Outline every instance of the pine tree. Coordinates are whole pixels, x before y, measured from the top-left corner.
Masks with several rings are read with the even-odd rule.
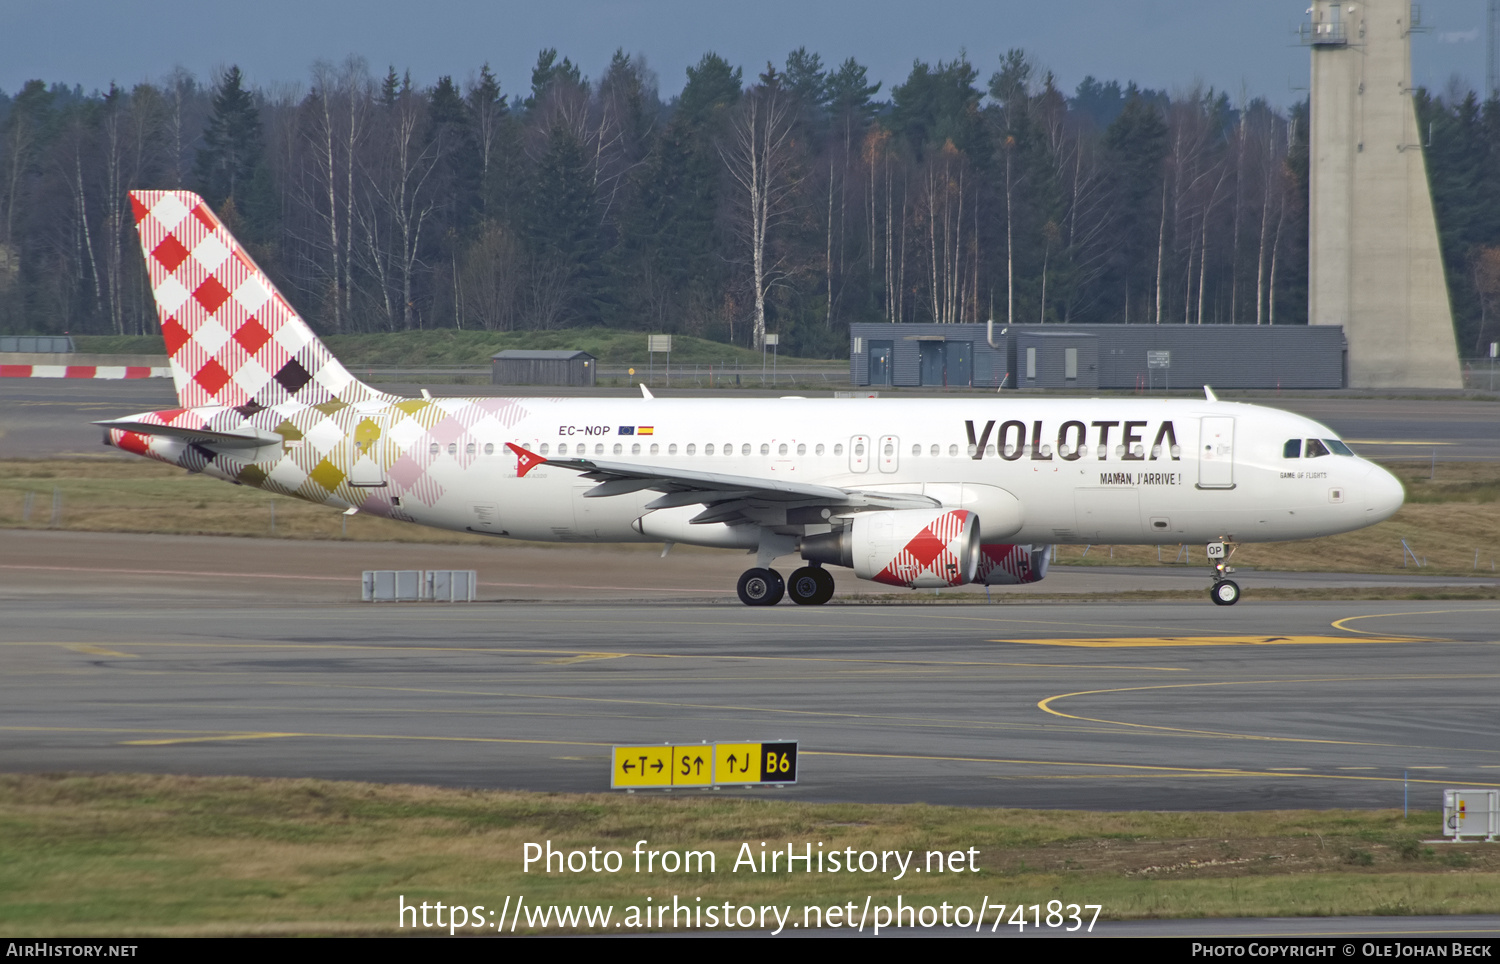
[[[242,74],[237,66],[232,66],[215,88],[212,113],[203,135],[204,145],[197,153],[195,172],[199,192],[210,206],[220,211],[245,241],[264,243],[274,238],[277,218],[274,187],[269,170],[264,165],[264,143],[259,114],[252,93],[244,88]]]
[[[211,206],[217,207],[233,197],[251,181],[262,154],[262,136],[259,115],[251,93],[243,87],[243,78],[238,66],[232,66],[216,86],[213,98],[213,111],[203,135],[204,147],[198,151],[195,171],[199,192]]]

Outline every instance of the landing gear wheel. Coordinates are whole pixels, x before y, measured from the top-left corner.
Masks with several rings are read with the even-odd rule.
[[[1234,605],[1240,599],[1241,591],[1237,584],[1231,580],[1225,580],[1217,581],[1210,590],[1210,596],[1215,605],[1226,606]]]
[[[834,578],[822,568],[812,567],[805,567],[794,571],[787,586],[787,592],[793,602],[799,605],[820,605],[826,603],[832,597],[834,590]]]
[[[780,601],[785,593],[785,581],[775,570],[755,568],[744,572],[738,581],[737,590],[740,599],[746,606],[767,606],[774,605]]]

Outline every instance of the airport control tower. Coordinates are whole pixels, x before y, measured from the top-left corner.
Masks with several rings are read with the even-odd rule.
[[[1412,91],[1410,45],[1414,8],[1408,0],[1314,0],[1304,35],[1312,50],[1309,322],[1344,326],[1348,345],[1348,386],[1374,388],[1462,388],[1450,305]]]

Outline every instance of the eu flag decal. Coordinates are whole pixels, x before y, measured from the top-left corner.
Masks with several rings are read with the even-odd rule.
[[[635,433],[635,427],[631,426],[621,426],[618,430],[618,435],[623,436],[633,436]]]

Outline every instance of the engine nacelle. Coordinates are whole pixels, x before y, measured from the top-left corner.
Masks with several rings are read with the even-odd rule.
[[[1050,545],[983,544],[980,548],[980,559],[974,582],[986,585],[1010,585],[1034,583],[1044,578],[1047,573]]]
[[[910,588],[939,588],[959,585],[975,580],[980,561],[980,520],[974,512],[962,509],[922,509],[862,513],[854,518],[852,525],[834,532],[809,536],[803,540],[802,556],[809,561],[851,567],[859,578]]]

